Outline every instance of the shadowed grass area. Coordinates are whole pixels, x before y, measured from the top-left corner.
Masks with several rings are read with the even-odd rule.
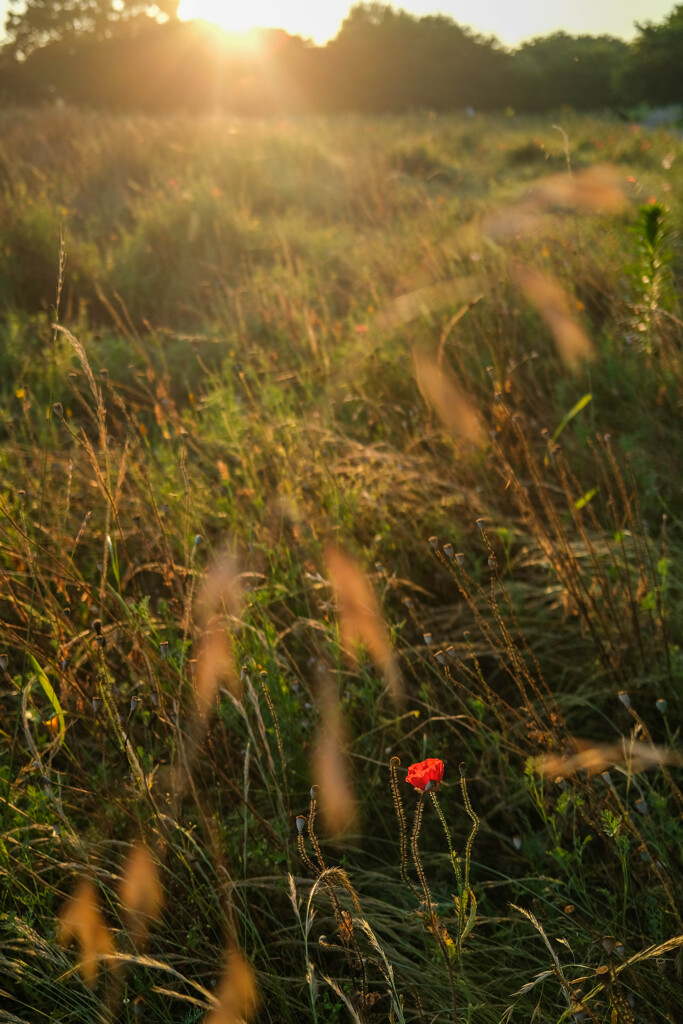
[[[601,119],[538,120],[438,117],[280,121],[96,118],[67,109],[1,114],[0,401],[0,873],[0,1020],[120,1021],[470,1021],[678,1022],[683,1011],[681,892],[681,497],[680,140]],[[409,766],[429,758],[443,762],[443,781],[422,792],[404,781]]]

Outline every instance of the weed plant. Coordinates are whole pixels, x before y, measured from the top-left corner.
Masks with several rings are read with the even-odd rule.
[[[0,1021],[45,1021],[502,1022],[524,1021],[677,1024],[683,1017],[681,694],[681,499],[680,140],[604,119],[543,119],[430,117],[263,121],[118,118],[49,109],[3,112],[0,154],[0,464]]]

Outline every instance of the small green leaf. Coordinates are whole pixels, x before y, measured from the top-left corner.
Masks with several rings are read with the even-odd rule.
[[[662,583],[662,588],[666,587],[668,573],[671,563],[671,559],[664,557],[657,562],[657,570],[660,576]]]
[[[580,510],[588,504],[598,492],[598,488],[595,487],[584,493],[574,504],[575,510]]]
[[[471,904],[468,919],[463,929],[460,939],[461,943],[462,943],[472,930],[475,924],[477,912],[477,902],[473,892],[470,890],[470,896]]]
[[[54,710],[59,723],[59,733],[60,743],[64,738],[66,729],[64,712],[61,706],[58,698],[47,676],[33,655],[29,654],[30,660],[36,672],[37,678],[46,696],[50,702]]]
[[[588,405],[592,399],[592,393],[587,393],[581,398],[563,418],[552,436],[552,441],[555,442],[572,419]]]

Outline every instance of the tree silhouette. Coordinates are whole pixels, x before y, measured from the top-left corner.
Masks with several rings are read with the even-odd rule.
[[[439,15],[420,18],[382,3],[359,3],[351,9],[338,34],[325,50],[330,106],[334,109],[357,109],[373,112],[397,112],[412,108],[439,110],[470,106],[488,108],[499,104],[499,83],[511,59],[493,40],[482,39],[461,27],[448,17]]]
[[[593,110],[610,107],[619,101],[618,80],[629,55],[629,47],[624,41],[608,36],[572,36],[562,31],[547,36],[534,39],[522,45],[515,55],[514,95],[511,99],[512,105],[527,110],[551,110],[565,105],[580,110]]]
[[[55,42],[67,42],[86,37],[96,40],[103,40],[118,32],[136,27],[141,23],[141,18],[148,22],[149,16],[165,18],[175,16],[179,0],[156,0],[155,4],[146,0],[9,0],[10,8],[5,25],[8,41],[6,45],[11,54],[24,58],[37,49]]]
[[[479,36],[444,15],[417,16],[382,2],[361,2],[351,8],[336,37],[322,48],[278,29],[262,35],[257,48],[246,49],[232,36],[202,22],[181,22],[176,18],[177,0],[12,0],[7,22],[8,43],[0,52],[0,95],[18,103],[56,98],[93,107],[154,112],[224,110],[242,114],[354,111],[380,114],[419,110],[499,110],[510,107],[519,112],[543,112],[570,105],[578,110],[619,109],[636,102],[683,103],[683,3],[661,25],[643,24],[633,45],[611,37],[572,36],[562,32],[529,41],[513,53],[503,48],[496,39]]]
[[[629,101],[663,104],[683,103],[683,62],[681,58],[683,51],[683,5],[677,5],[665,21],[659,25],[648,23],[638,25],[638,35],[633,43],[629,65],[623,77],[624,90]]]

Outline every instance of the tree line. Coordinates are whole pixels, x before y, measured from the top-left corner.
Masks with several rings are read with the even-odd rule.
[[[252,34],[249,45],[202,22],[181,22],[176,18],[177,0],[158,0],[153,6],[143,0],[10,0],[5,43],[0,52],[0,95],[5,102],[34,103],[52,99],[106,109],[158,113],[219,110],[241,114],[357,112],[396,113],[418,109],[441,111],[460,109],[542,112],[566,105],[578,110],[623,109],[642,103],[665,104],[683,103],[683,5],[677,5],[662,24],[641,24],[631,44],[610,36],[574,36],[561,32],[527,42],[512,52],[493,38],[482,37],[442,15],[419,17],[381,2],[357,3],[350,11],[335,38],[322,47],[277,29]]]

